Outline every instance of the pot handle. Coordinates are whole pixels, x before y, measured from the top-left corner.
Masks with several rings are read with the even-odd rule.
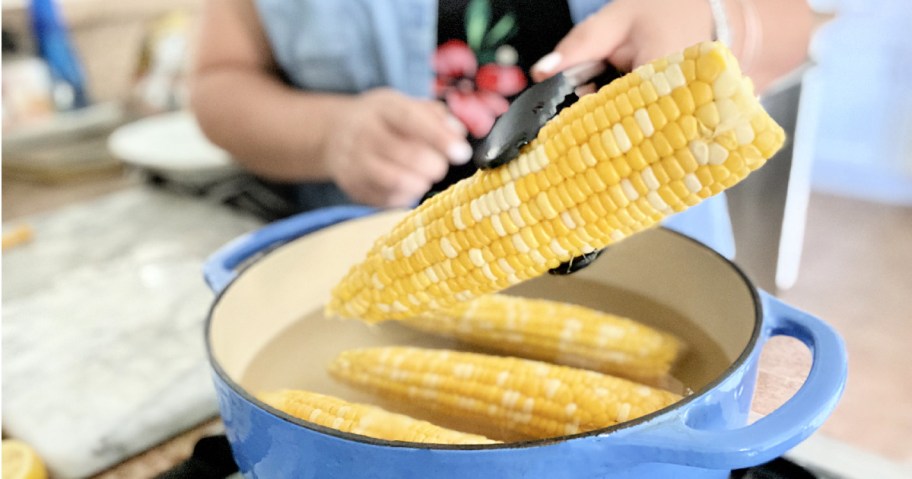
[[[656,449],[656,456],[663,462],[715,469],[730,469],[751,467],[777,458],[808,437],[819,428],[835,407],[844,389],[847,372],[847,358],[843,340],[832,328],[821,320],[781,302],[764,291],[759,291],[766,315],[764,338],[780,335],[793,337],[803,342],[812,352],[812,366],[804,383],[798,391],[780,407],[752,424],[734,430],[711,430],[697,429],[687,424],[687,414],[659,426],[649,435],[655,438],[648,446]],[[689,413],[695,413],[698,406]]]
[[[293,216],[270,224],[264,227],[236,238],[223,246],[208,257],[203,266],[203,274],[206,282],[214,293],[218,294],[236,278],[238,266],[255,255],[271,248],[340,222],[374,213],[378,209],[364,206],[334,206],[311,211]]]

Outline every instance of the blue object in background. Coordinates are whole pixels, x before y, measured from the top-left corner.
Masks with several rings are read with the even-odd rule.
[[[891,204],[912,205],[912,92],[908,85],[912,72],[912,36],[908,31],[912,21],[912,6],[908,0],[812,0],[811,4],[817,11],[835,14],[835,18],[818,29],[809,50],[815,66],[804,77],[801,118],[807,109],[815,118],[802,131],[813,155],[813,185],[816,190]]]
[[[32,30],[41,57],[47,62],[56,83],[55,90],[62,83],[66,89],[72,92],[72,97],[61,100],[59,91],[54,91],[54,98],[60,108],[62,102],[64,108],[81,108],[87,106],[89,102],[86,91],[84,74],[82,66],[71,43],[68,32],[54,0],[32,0],[29,7]]]
[[[708,198],[701,203],[686,210],[670,216],[663,221],[661,225],[690,237],[709,247],[728,259],[733,259],[735,255],[735,241],[730,217],[726,200],[726,195],[724,193]]]

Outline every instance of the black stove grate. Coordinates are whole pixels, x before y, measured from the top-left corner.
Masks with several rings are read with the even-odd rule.
[[[160,475],[155,479],[224,479],[238,471],[237,466],[234,462],[227,438],[223,435],[203,437],[198,441],[190,458],[176,467]],[[828,477],[817,475],[798,465],[784,458],[778,458],[770,462],[755,467],[733,471],[730,479],[833,479]]]
[[[731,479],[828,479],[815,474],[793,462],[787,459],[781,457],[772,461],[755,467],[733,471],[731,475]]]

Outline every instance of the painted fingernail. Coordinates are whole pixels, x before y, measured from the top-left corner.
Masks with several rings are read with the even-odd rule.
[[[595,93],[597,90],[594,83],[590,83],[574,88],[574,92],[578,97],[582,97],[589,94]]]
[[[461,142],[457,143],[453,143],[448,147],[447,152],[448,156],[453,164],[461,165],[466,163],[472,158],[473,151],[470,145],[465,142]]]
[[[461,136],[465,136],[467,132],[465,126],[459,119],[451,115],[447,115],[447,124],[453,131]]]
[[[560,53],[556,52],[551,52],[543,57],[532,66],[531,70],[543,73],[550,73],[555,69],[560,62],[562,57]]]

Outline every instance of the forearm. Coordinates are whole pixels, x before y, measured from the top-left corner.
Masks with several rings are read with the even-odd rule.
[[[741,62],[745,73],[753,79],[759,91],[763,90],[778,78],[798,67],[807,59],[809,41],[817,26],[826,19],[813,12],[805,0],[726,0],[733,45],[732,49]]]
[[[258,13],[252,0],[208,0],[202,15],[198,49],[195,56],[191,81],[191,105],[205,134],[216,144],[226,150],[247,169],[265,177],[284,181],[325,180],[329,179],[324,145],[332,132],[335,119],[354,98],[349,96],[302,92],[284,84],[276,73],[277,68],[267,36],[260,23]]]
[[[192,106],[204,132],[211,141],[227,151],[248,170],[268,178],[287,181],[329,180],[329,173],[325,163],[324,140],[330,135],[333,116],[352,99],[347,96],[303,92],[292,88],[264,72],[229,66],[212,66],[196,73],[192,83]]]

